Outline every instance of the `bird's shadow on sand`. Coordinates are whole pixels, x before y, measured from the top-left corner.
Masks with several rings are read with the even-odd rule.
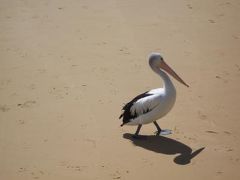
[[[175,164],[184,165],[189,164],[193,158],[199,154],[205,147],[199,149],[193,152],[192,148],[191,148],[185,144],[182,143],[173,139],[161,136],[153,136],[155,135],[147,136],[141,136],[137,139],[132,137],[132,134],[127,133],[123,134],[123,138],[130,140],[135,146],[138,146],[148,150],[163,154],[172,155],[179,154],[174,159]]]

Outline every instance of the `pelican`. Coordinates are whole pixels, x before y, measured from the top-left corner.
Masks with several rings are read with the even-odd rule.
[[[169,130],[162,130],[156,121],[164,116],[171,110],[175,103],[176,97],[176,90],[171,80],[168,75],[169,74],[185,86],[189,87],[174,71],[169,65],[165,62],[160,53],[151,53],[149,57],[149,64],[152,70],[162,78],[163,82],[163,87],[161,88],[153,89],[149,91],[143,93],[139,95],[134,98],[129,102],[123,106],[122,111],[123,111],[119,118],[120,119],[122,118],[123,124],[122,122],[121,126],[126,125],[134,125],[138,126],[136,131],[133,137],[139,137],[139,133],[142,126],[144,124],[154,123],[157,129],[156,135],[166,135],[172,132]]]

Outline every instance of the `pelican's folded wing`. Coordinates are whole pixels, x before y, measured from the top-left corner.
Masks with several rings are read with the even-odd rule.
[[[157,98],[160,96],[153,94],[151,94],[151,95],[140,99],[134,103],[130,109],[131,114],[136,116],[137,117],[148,112],[152,111],[155,107],[159,105],[160,101],[160,98]]]
[[[159,94],[154,91],[156,90],[151,90],[137,96],[131,101],[124,106],[122,110],[124,111],[120,116],[119,118],[123,117],[123,125],[127,123],[132,119],[139,117],[141,115],[153,110],[154,108],[160,104],[160,99],[158,95]]]

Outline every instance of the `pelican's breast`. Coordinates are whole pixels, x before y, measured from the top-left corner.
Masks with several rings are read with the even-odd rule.
[[[164,93],[161,97],[161,103],[159,105],[158,109],[155,110],[159,112],[159,114],[160,117],[157,118],[160,118],[167,114],[173,107],[175,103],[176,99],[176,93],[175,89],[174,89],[167,91],[166,89]]]
[[[138,121],[142,124],[147,124],[157,120],[161,118],[167,114],[173,107],[175,103],[176,99],[176,91],[166,92],[166,91],[162,93],[160,93],[158,98],[159,102],[158,106],[154,109],[146,114],[140,116]]]

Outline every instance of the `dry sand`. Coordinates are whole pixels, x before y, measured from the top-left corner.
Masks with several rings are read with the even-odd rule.
[[[168,179],[197,179],[223,179],[240,180],[240,124],[239,120],[240,112],[240,4],[239,0],[171,0],[167,1],[159,0],[89,0],[0,0],[0,180],[27,180],[31,179],[56,180],[131,179],[145,180]],[[129,135],[135,131],[136,127],[119,127],[121,123],[118,119],[122,105],[136,95],[150,89],[160,87],[162,82],[148,67],[147,56],[151,51],[160,51],[165,59],[190,86],[188,89],[174,80],[178,93],[177,102],[169,115],[159,121],[162,128],[173,129],[173,134],[166,137],[151,136],[155,130],[152,124],[143,127],[141,133],[150,136],[142,140],[132,140]]]

